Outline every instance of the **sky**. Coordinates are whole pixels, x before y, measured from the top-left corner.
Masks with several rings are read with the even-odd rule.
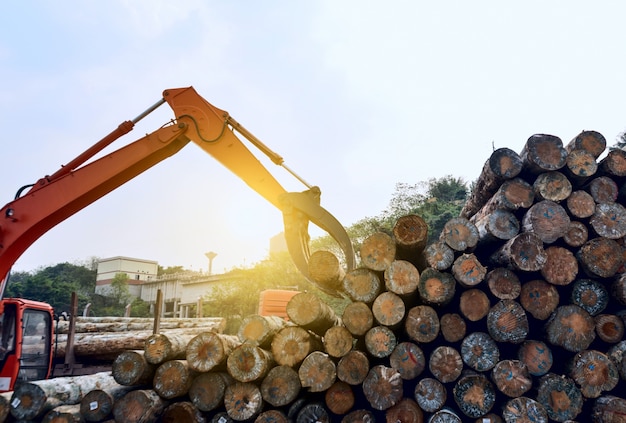
[[[346,227],[365,217],[376,216],[386,208],[398,183],[414,184],[450,175],[470,182],[476,179],[493,149],[504,147],[520,152],[530,135],[544,133],[558,136],[566,144],[583,130],[597,130],[613,145],[626,127],[626,25],[626,3],[617,0],[593,2],[574,0],[510,2],[495,1],[347,0],[292,1],[136,0],[86,1],[82,0],[7,2],[0,32],[0,77],[3,82],[0,114],[3,176],[0,180],[0,201],[11,202],[19,188],[54,172],[124,122],[134,118],[160,99],[164,89],[192,86],[209,102],[224,110],[285,159],[285,164],[310,184],[321,187],[322,205]],[[208,271],[207,251],[218,253],[211,266],[214,273],[253,264],[269,256],[269,239],[283,230],[281,213],[193,143],[42,235],[14,264],[13,271],[31,271],[53,264],[122,256],[152,260],[165,267],[178,266],[197,271]],[[105,154],[144,136],[175,117],[166,104],[137,124],[134,130],[101,154]],[[307,188],[282,169],[268,162],[267,167],[289,192]],[[316,228],[311,228],[312,237],[324,234]]]

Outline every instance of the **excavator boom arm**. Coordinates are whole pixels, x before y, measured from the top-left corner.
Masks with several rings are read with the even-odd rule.
[[[195,143],[239,177],[264,198],[283,212],[286,238],[290,254],[299,270],[308,278],[308,221],[312,222],[329,233],[338,243],[343,250],[348,268],[354,268],[354,253],[349,237],[339,222],[319,205],[320,195],[318,187],[311,187],[295,174],[309,189],[300,193],[287,192],[235,134],[235,129],[275,163],[282,166],[283,160],[230,117],[228,113],[210,104],[191,87],[164,90],[163,99],[154,105],[149,111],[166,101],[175,112],[175,120],[150,134],[98,159],[83,165],[90,158],[115,139],[131,130],[134,123],[145,114],[131,122],[125,122],[116,130],[53,174],[41,179],[25,193],[0,209],[0,258],[1,298],[10,268],[29,246],[50,229],[87,206],[178,151],[191,141]]]

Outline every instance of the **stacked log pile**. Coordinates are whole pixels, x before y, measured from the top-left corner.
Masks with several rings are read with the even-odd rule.
[[[320,251],[311,255],[311,274],[324,289],[341,292],[352,300],[339,315],[312,293],[298,293],[287,305],[288,320],[264,316],[248,316],[236,336],[207,331],[190,338],[155,335],[145,342],[143,350],[122,352],[114,362],[111,385],[74,399],[85,421],[144,422],[341,422],[516,423],[527,422],[626,422],[626,341],[624,337],[626,310],[625,235],[626,154],[620,150],[605,152],[606,140],[596,131],[584,131],[566,145],[552,135],[533,135],[519,154],[505,148],[492,152],[460,216],[449,221],[436,242],[427,245],[428,229],[422,218],[413,214],[399,218],[391,233],[372,233],[360,247],[360,267],[346,272],[332,253]],[[8,402],[12,413],[25,402],[16,391]],[[44,410],[59,417],[58,398],[45,403]],[[53,398],[52,388],[40,388]]]

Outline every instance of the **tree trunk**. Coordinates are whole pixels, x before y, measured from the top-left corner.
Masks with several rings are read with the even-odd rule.
[[[444,272],[431,268],[427,268],[421,273],[418,288],[420,298],[426,303],[441,306],[448,304],[454,297],[456,290],[456,281],[452,275],[448,272]]]
[[[487,269],[474,254],[468,254],[466,253],[459,256],[454,262],[452,269],[452,273],[457,282],[462,286],[466,288],[475,286],[484,280],[487,270]]]
[[[361,246],[360,251],[360,256],[362,264],[364,267],[372,270],[382,272],[386,270],[396,257],[396,245],[394,239],[389,235],[383,232],[376,232],[366,237]]]
[[[486,414],[491,410],[495,403],[496,397],[495,389],[490,381],[484,375],[472,375],[462,377],[455,385],[453,391],[453,395],[456,403],[462,412],[467,416],[471,418],[477,418]]]
[[[566,146],[566,151],[571,152],[575,150],[582,150],[587,151],[593,155],[597,159],[604,151],[606,147],[606,140],[604,136],[596,131],[586,130],[583,131],[570,141]]]
[[[504,244],[491,256],[491,260],[494,264],[503,266],[515,271],[529,272],[541,270],[547,259],[543,245],[543,241],[533,232],[525,232],[518,235]]]
[[[322,339],[325,351],[332,357],[339,358],[344,356],[352,349],[355,340],[349,330],[343,326],[333,326],[327,330]]]
[[[338,259],[331,251],[319,250],[311,253],[308,265],[309,275],[312,280],[325,289],[334,292],[338,292],[342,290],[342,281],[345,275],[345,271]]]
[[[528,139],[520,154],[523,164],[523,171],[535,175],[548,171],[558,170],[564,167],[566,162],[567,152],[563,146],[562,140],[555,136],[544,134],[535,134]]]
[[[342,418],[341,423],[357,423],[372,422],[376,422],[375,417],[372,411],[364,409],[359,409],[351,412]]]
[[[251,344],[244,343],[232,350],[227,359],[227,365],[228,373],[236,380],[240,382],[249,382],[260,381],[269,371],[274,365],[273,357],[270,352]]]
[[[498,190],[481,209],[478,213],[481,215],[487,215],[498,209],[508,210],[514,212],[520,209],[527,209],[533,205],[535,196],[533,187],[523,179],[519,178],[514,178],[503,183]],[[474,216],[472,220],[478,220],[481,216]]]
[[[419,343],[427,343],[433,341],[439,333],[440,325],[438,316],[435,310],[429,306],[424,305],[422,306],[416,306],[410,309],[405,320],[405,329],[410,339]]]
[[[584,350],[575,355],[570,367],[569,375],[576,383],[580,388],[582,395],[586,398],[598,398],[605,392],[610,391],[616,387],[620,377],[617,368],[607,355],[597,350]]]
[[[224,402],[227,413],[233,419],[237,421],[243,421],[251,419],[258,415],[262,411],[263,401],[259,387],[252,383],[236,382],[227,387],[225,393]]]
[[[394,260],[384,273],[385,286],[387,290],[400,296],[404,299],[408,299],[412,297],[417,288],[420,278],[420,274],[417,268],[411,262],[404,260]]]
[[[351,334],[357,337],[363,336],[373,325],[374,319],[372,311],[368,305],[362,302],[352,302],[346,306],[342,315],[342,322]]]
[[[179,401],[170,405],[165,409],[161,418],[161,423],[179,423],[183,422],[196,423],[206,423],[207,419],[190,401]]]
[[[152,318],[105,317],[83,317],[77,316],[75,323],[75,333],[82,333],[124,332],[143,331],[149,331],[153,330],[154,322]],[[220,332],[225,328],[226,319],[219,317],[207,317],[205,318],[162,318],[159,325],[161,330],[167,330],[196,328],[200,327],[207,331],[212,330]],[[55,333],[60,334],[67,334],[69,330],[69,321],[59,320],[55,325]]]
[[[501,267],[497,267],[487,273],[485,278],[490,291],[492,295],[499,299],[515,299],[520,295],[521,289],[521,284],[518,276],[512,270]]]
[[[524,215],[522,222],[522,231],[533,233],[541,239],[545,243],[549,244],[564,236],[570,225],[570,219],[567,213],[563,207],[553,201],[547,200],[543,200],[533,205]]]
[[[375,271],[365,268],[355,268],[347,273],[343,281],[344,290],[353,301],[363,302],[369,304],[373,302],[377,295],[381,292],[383,287],[381,279]]]
[[[548,423],[548,417],[545,409],[539,402],[527,397],[518,397],[510,400],[504,405],[502,415],[507,423]]]
[[[260,413],[258,417],[255,419],[254,423],[290,423],[290,421],[285,413],[279,410],[268,410]]]
[[[396,246],[396,254],[406,260],[411,261],[425,248],[428,238],[428,226],[426,222],[421,216],[412,214],[402,216],[397,219],[392,231]]]
[[[291,367],[295,367],[301,363],[310,352],[323,350],[323,345],[321,339],[317,336],[303,328],[299,326],[289,326],[280,330],[275,336],[272,342],[271,351],[275,361],[279,365],[285,365]]]
[[[476,288],[464,290],[459,299],[459,310],[466,319],[471,322],[476,322],[484,318],[488,313],[491,305],[488,297],[485,292]]]
[[[80,412],[80,405],[76,404],[77,405],[63,405],[59,406],[48,412],[46,414],[41,420],[42,423],[80,423],[84,422]]]
[[[622,423],[626,422],[626,399],[610,395],[599,398],[594,404],[593,409],[593,419],[594,423]]]
[[[463,363],[461,355],[457,350],[450,346],[439,346],[432,351],[429,360],[429,369],[432,375],[438,380],[443,383],[449,383],[458,379],[463,369]]]
[[[541,376],[547,373],[551,369],[553,362],[553,358],[551,350],[543,341],[535,340],[526,340],[521,345],[518,351],[518,357],[521,362],[525,364],[528,369],[528,372],[533,376]]]
[[[617,200],[619,193],[619,189],[616,182],[611,178],[607,176],[598,176],[600,177],[593,178],[584,188],[592,197],[597,204],[614,202]]]
[[[502,360],[496,364],[492,371],[492,379],[498,390],[507,396],[513,398],[522,396],[531,389],[533,381],[529,373],[526,365],[521,360]]]
[[[320,351],[314,351],[304,359],[298,371],[298,375],[303,388],[308,388],[310,392],[322,392],[330,388],[336,379],[336,366],[333,360],[326,354]]]
[[[186,356],[186,349],[188,344],[197,334],[164,334],[160,333],[149,336],[144,345],[144,356],[147,362],[154,364],[160,364],[170,360],[184,359]]]
[[[455,251],[462,252],[471,251],[477,245],[479,238],[478,230],[474,224],[465,218],[458,217],[448,220],[445,224],[440,236],[440,240],[444,242]]]
[[[154,390],[135,390],[131,391],[118,400],[114,405],[113,414],[116,422],[141,423],[149,423],[156,422],[169,402],[158,395]]]
[[[186,360],[170,360],[161,364],[157,369],[154,377],[153,388],[159,396],[165,399],[171,399],[181,397],[187,394],[191,386],[193,380],[198,374],[189,367]]]
[[[569,227],[567,231],[564,235],[563,240],[567,245],[567,246],[576,248],[581,246],[585,244],[588,240],[588,230],[585,224],[581,222],[577,221],[571,221]]]
[[[493,244],[493,243],[511,239],[519,233],[520,228],[520,224],[518,219],[511,211],[502,209],[496,209],[485,215],[475,215],[480,217],[473,221],[478,231],[479,241],[480,244]]]
[[[114,403],[136,387],[119,385],[117,386],[105,389],[96,389],[92,390],[85,395],[80,402],[80,413],[86,422],[100,422],[112,416]]]
[[[623,264],[623,254],[622,249],[616,241],[607,238],[601,237],[599,238],[594,238],[586,242],[580,249],[577,254],[577,258],[582,268],[592,277],[609,278],[614,276]]]
[[[524,283],[521,289],[521,294],[519,300],[522,306],[530,315],[539,320],[547,320],[556,309],[559,304],[560,297],[557,288],[553,285],[539,279]]]
[[[461,356],[464,363],[471,368],[479,372],[485,372],[491,370],[497,363],[500,359],[500,351],[495,341],[485,332],[473,332],[466,336],[461,343]]]
[[[539,384],[537,396],[537,400],[545,409],[549,418],[556,421],[561,422],[574,419],[581,413],[583,402],[583,398],[580,390],[570,378],[552,373],[548,373],[539,380]]]
[[[485,163],[472,191],[461,212],[461,217],[470,218],[483,206],[505,180],[517,177],[521,171],[523,165],[521,157],[515,152],[508,148],[500,148],[493,151],[490,157]]]
[[[418,345],[412,342],[405,341],[397,344],[389,357],[389,363],[391,367],[397,370],[403,380],[412,380],[418,377],[422,373],[426,366],[426,361],[424,353]]]
[[[386,410],[385,415],[388,422],[403,422],[422,423],[424,422],[424,418],[422,410],[414,400],[404,397],[398,403]]]
[[[583,190],[578,190],[572,192],[566,200],[566,205],[568,210],[573,217],[582,219],[587,218],[593,215],[595,211],[596,204],[592,196],[587,192]]]
[[[242,344],[238,337],[231,335],[220,334],[212,332],[203,332],[191,339],[187,345],[186,352],[186,358],[191,369],[200,372],[206,372],[225,365],[228,357],[232,350]]]
[[[397,404],[403,398],[403,388],[402,379],[397,371],[393,368],[382,365],[376,365],[370,369],[366,378],[363,383],[363,392],[371,407],[377,410],[385,410]]]
[[[13,417],[25,420],[34,419],[40,417],[52,409],[61,405],[72,405],[79,404],[85,394],[95,389],[100,389],[118,385],[109,371],[94,374],[74,377],[62,377],[53,379],[25,382],[17,384],[10,401],[11,407],[10,412]]]
[[[116,382],[121,385],[130,386],[136,386],[151,383],[157,366],[147,362],[144,355],[144,350],[139,351],[125,351],[119,354],[112,365],[112,374]]]
[[[433,413],[443,408],[447,400],[447,391],[444,385],[436,379],[432,378],[421,378],[417,384],[414,391],[414,396],[417,403],[424,412]]]
[[[455,257],[454,252],[444,241],[437,241],[430,244],[425,248],[423,253],[425,261],[429,267],[441,271],[445,270],[451,267]]]
[[[600,161],[599,166],[602,172],[610,176],[619,178],[625,176],[626,176],[626,152],[620,148],[609,150],[606,156]]]
[[[266,402],[275,407],[282,407],[288,405],[296,399],[301,389],[301,385],[298,372],[289,366],[276,366],[270,370],[263,380],[260,386],[262,397]]]
[[[601,203],[596,206],[595,211],[589,222],[596,234],[601,237],[616,240],[626,236],[626,208],[618,203]]]
[[[598,169],[598,164],[595,157],[590,152],[579,149],[568,153],[566,160],[566,164],[562,171],[566,176],[567,174],[568,182],[575,186],[579,186],[586,182],[590,178],[595,175]]]
[[[381,325],[393,328],[397,327],[404,320],[406,309],[405,304],[400,296],[390,291],[387,291],[380,294],[375,300],[372,305],[372,313],[376,322]]]
[[[364,352],[357,350],[352,350],[340,359],[337,365],[337,378],[341,381],[345,382],[351,385],[360,385],[365,379],[369,370],[370,365],[368,357]]]
[[[547,340],[552,344],[562,347],[568,351],[574,352],[578,352],[588,348],[595,338],[595,323],[593,319],[583,308],[573,304],[558,307],[547,323],[546,329],[547,335]]]
[[[231,376],[224,372],[208,372],[201,373],[194,378],[188,391],[189,398],[196,408],[204,412],[212,411],[223,405],[225,392],[227,387],[235,382]]]
[[[314,294],[305,292],[302,292],[295,295],[287,304],[287,313],[291,321],[296,324],[321,336],[331,327],[337,325],[341,324],[341,320],[327,304]]]
[[[557,203],[568,198],[572,191],[572,185],[569,179],[562,173],[558,171],[553,171],[540,174],[533,183],[533,188],[536,200],[540,201],[547,200],[552,201]]]
[[[447,313],[442,315],[440,321],[440,329],[443,336],[446,341],[454,343],[459,341],[465,337],[467,326],[465,320],[459,314],[455,313]]]
[[[344,415],[355,405],[355,396],[353,391],[351,385],[341,381],[335,381],[326,391],[324,396],[326,407],[333,413],[337,415]]]
[[[250,342],[263,348],[269,348],[274,335],[282,328],[291,324],[286,320],[277,316],[265,316],[254,314],[244,317],[237,333],[238,338],[242,342]]]
[[[374,326],[365,334],[365,346],[368,353],[374,357],[379,358],[389,357],[397,344],[397,338],[394,332],[386,326]]]
[[[492,338],[497,342],[507,342],[515,344],[520,343],[525,340],[529,332],[529,324],[526,313],[521,305],[516,300],[501,300],[490,309],[487,318],[487,325],[488,331]]]
[[[623,338],[625,331],[625,322],[616,315],[608,314],[600,314],[594,317],[596,324],[595,328],[598,336],[602,341],[613,344],[620,342]]]
[[[576,277],[578,273],[578,261],[571,250],[563,247],[555,246],[551,246],[545,249],[546,257],[546,261],[541,270],[541,274],[546,281],[554,285],[569,285]]]

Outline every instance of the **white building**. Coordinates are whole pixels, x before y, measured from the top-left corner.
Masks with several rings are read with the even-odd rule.
[[[150,260],[139,259],[119,256],[100,260],[97,267],[96,284],[95,293],[101,295],[106,295],[110,292],[111,284],[117,273],[125,273],[128,278],[129,293],[134,297],[140,297],[142,286],[145,282],[149,282],[155,280],[157,276],[158,266],[158,262]]]

